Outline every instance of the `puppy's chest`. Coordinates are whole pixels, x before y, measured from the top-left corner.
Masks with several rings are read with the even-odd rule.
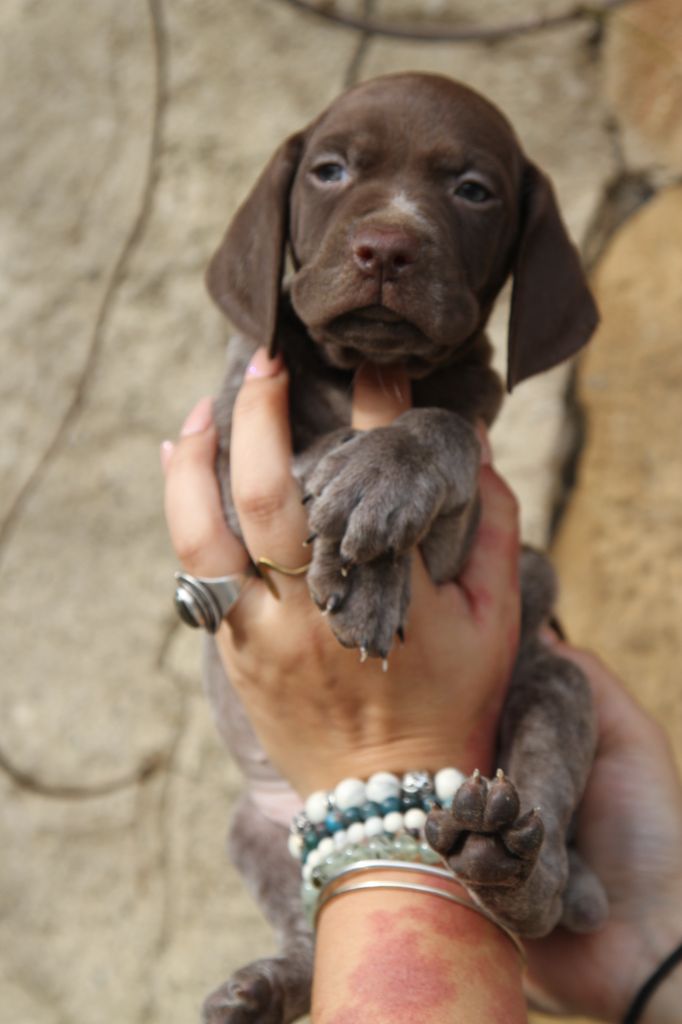
[[[294,364],[290,369],[290,418],[294,452],[298,456],[315,449],[324,438],[337,431],[351,427],[353,383],[352,374],[338,371],[310,372],[308,367],[298,367]],[[449,367],[424,379],[412,381],[411,405],[415,408],[436,408],[455,413],[472,424],[481,419],[490,424],[497,413],[503,395],[498,376],[487,365],[465,365],[454,369]]]
[[[310,375],[304,372],[297,372],[295,368],[290,371],[290,418],[293,448],[297,455],[315,446],[319,440],[342,428],[351,426],[352,379],[349,375],[339,375],[338,380],[322,378],[318,375]]]

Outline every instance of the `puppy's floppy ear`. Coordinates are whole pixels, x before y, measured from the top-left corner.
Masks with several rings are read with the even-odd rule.
[[[524,177],[520,229],[513,269],[514,279],[509,327],[507,385],[509,391],[519,382],[534,374],[550,368],[572,355],[588,342],[599,320],[597,308],[588,287],[577,250],[571,241],[561,218],[551,183],[535,165],[527,162]]]
[[[207,267],[206,282],[210,295],[238,328],[260,344],[267,345],[271,355],[275,354],[277,317],[287,238],[289,195],[303,145],[303,133],[297,133],[284,141],[276,151],[261,174],[251,192],[235,214],[220,246]]]

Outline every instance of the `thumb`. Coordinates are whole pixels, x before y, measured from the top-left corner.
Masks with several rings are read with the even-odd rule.
[[[479,475],[479,490],[481,501],[481,517],[472,549],[458,581],[468,596],[473,608],[481,610],[504,609],[510,600],[517,604],[519,585],[518,576],[520,541],[519,536],[519,514],[518,503],[513,493],[504,480],[488,465],[483,465]]]
[[[353,387],[352,425],[355,429],[366,430],[387,425],[411,407],[411,383],[405,369],[381,368],[369,363],[363,363],[356,372]]]

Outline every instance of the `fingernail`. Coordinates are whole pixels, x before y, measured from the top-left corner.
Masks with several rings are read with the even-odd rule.
[[[278,355],[271,359],[268,354],[266,348],[259,348],[255,353],[246,371],[246,378],[263,378],[272,377],[278,374],[283,366],[282,356]]]
[[[167,469],[175,447],[172,441],[168,440],[164,440],[160,446],[160,457],[162,469],[165,473]]]
[[[192,410],[186,419],[181,429],[180,436],[185,437],[192,435],[201,433],[207,429],[213,422],[213,399],[209,396],[201,399]]]

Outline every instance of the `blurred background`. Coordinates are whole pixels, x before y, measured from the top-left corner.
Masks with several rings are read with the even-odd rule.
[[[220,386],[228,328],[205,294],[202,272],[232,213],[281,137],[305,124],[347,84],[405,68],[445,73],[481,90],[508,114],[529,154],[554,180],[567,223],[590,269],[603,316],[602,328],[577,367],[560,368],[515,390],[493,434],[497,462],[521,497],[526,540],[552,547],[563,585],[563,616],[571,638],[599,649],[682,748],[682,521],[682,343],[682,14],[677,0],[637,0],[547,27],[541,23],[572,6],[559,0],[309,0],[317,15],[285,0],[5,0],[0,8],[0,295],[4,322],[0,339],[0,688],[0,1023],[5,1024],[179,1024],[197,1020],[201,998],[240,964],[273,949],[272,938],[224,856],[225,823],[240,782],[216,736],[201,690],[198,637],[177,624],[172,607],[174,561],[163,525],[158,444],[175,433],[194,400]],[[492,331],[503,367],[505,301]]]

